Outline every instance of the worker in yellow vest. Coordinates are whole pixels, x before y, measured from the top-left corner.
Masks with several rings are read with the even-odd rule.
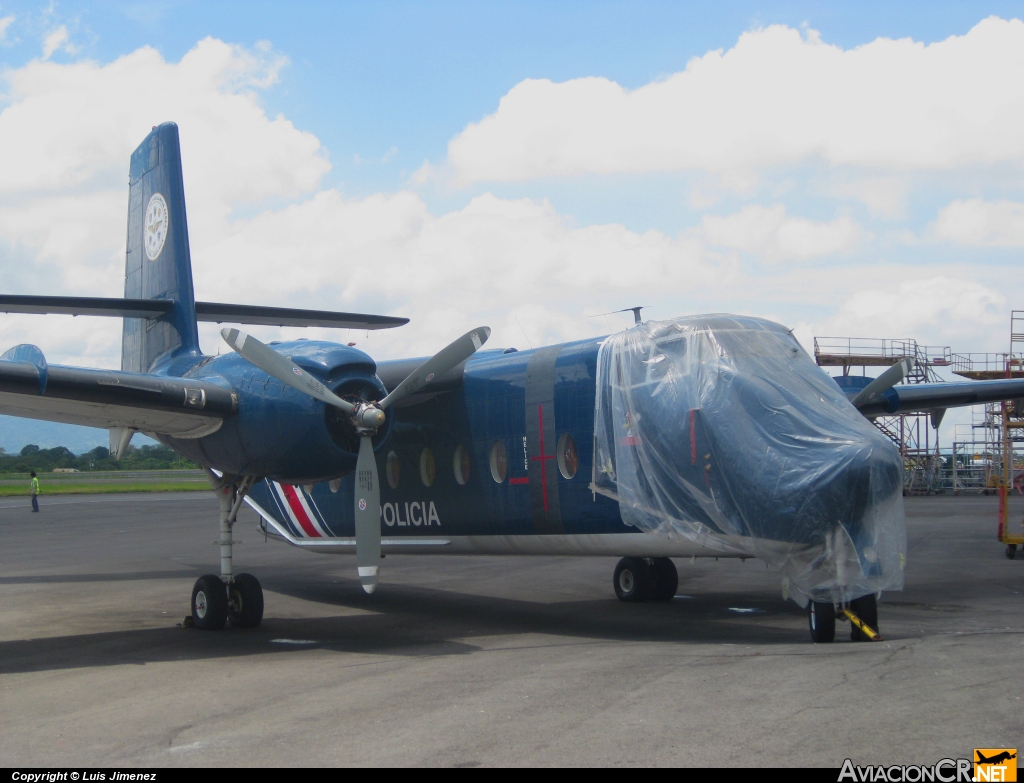
[[[31,471],[30,492],[33,512],[38,512],[39,509],[37,497],[40,491],[39,481],[35,471]]]

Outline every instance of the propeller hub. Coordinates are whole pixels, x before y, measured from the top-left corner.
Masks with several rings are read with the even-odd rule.
[[[386,417],[384,411],[372,403],[364,403],[358,406],[353,418],[353,423],[357,430],[362,434],[372,434],[381,426],[385,423]]]

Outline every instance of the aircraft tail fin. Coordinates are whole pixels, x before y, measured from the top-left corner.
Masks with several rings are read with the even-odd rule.
[[[130,187],[126,249],[125,299],[167,300],[173,302],[167,312],[158,318],[147,319],[126,317],[124,321],[122,347],[122,371],[150,373],[157,365],[181,355],[199,353],[199,347],[179,141],[177,124],[168,122],[155,127],[132,154],[130,166]]]

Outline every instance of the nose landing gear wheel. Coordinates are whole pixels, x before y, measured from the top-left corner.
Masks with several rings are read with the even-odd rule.
[[[864,623],[878,634],[878,614],[876,596],[872,594],[850,601],[850,610]],[[872,641],[851,622],[851,640],[855,642],[862,641]]]
[[[264,609],[263,591],[258,581],[253,575],[246,573],[236,575],[229,589],[228,610],[228,619],[232,627],[245,628],[257,627],[261,621]]]
[[[619,600],[626,602],[639,602],[649,599],[654,589],[654,576],[652,568],[645,559],[636,557],[628,557],[620,560],[616,567],[613,578],[614,589]]]
[[[836,619],[835,606],[830,603],[822,603],[811,601],[808,606],[808,617],[810,634],[812,639],[815,643],[832,643],[835,638]]]
[[[204,575],[197,580],[192,590],[192,619],[195,627],[204,630],[219,630],[224,627],[228,614],[228,605],[227,592],[223,582],[217,575]]]

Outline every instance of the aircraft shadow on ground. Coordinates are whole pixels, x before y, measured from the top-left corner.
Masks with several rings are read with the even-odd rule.
[[[622,604],[614,598],[588,601],[537,602],[394,584],[372,596],[362,595],[357,580],[343,580],[336,584],[275,584],[271,578],[268,590],[321,604],[363,610],[359,613],[305,619],[280,619],[268,614],[260,628],[207,632],[177,627],[71,635],[60,637],[0,642],[0,674],[88,667],[295,653],[302,650],[323,649],[344,653],[415,657],[483,653],[486,647],[467,641],[477,637],[538,635],[545,638],[511,646],[524,647],[601,642],[695,644],[729,644],[765,648],[807,643],[809,654],[813,649],[806,637],[801,610],[777,596],[710,593],[660,604]],[[750,614],[733,613],[735,607],[761,610]]]
[[[78,583],[173,579],[195,577],[196,573],[194,569],[170,571],[150,571],[115,573],[66,574],[46,575],[33,575],[6,577],[0,577],[0,585]]]

